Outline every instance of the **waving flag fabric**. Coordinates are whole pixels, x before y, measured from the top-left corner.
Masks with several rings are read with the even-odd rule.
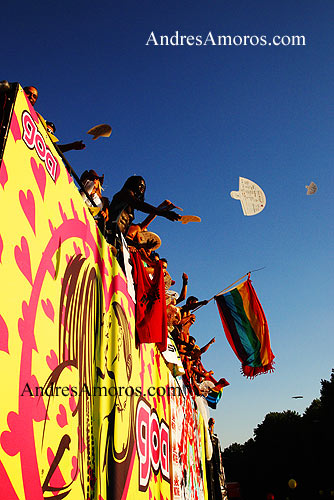
[[[208,405],[210,408],[215,409],[222,396],[223,390],[223,389],[218,390],[212,389],[206,398]]]
[[[133,252],[130,254],[133,267],[133,276],[136,295],[136,332],[139,343],[156,343],[158,348],[162,351],[167,350],[167,321],[164,276],[161,262],[157,264],[153,279],[150,279],[143,265],[139,252]]]
[[[216,407],[222,396],[223,392],[223,387],[225,387],[229,385],[229,381],[228,383],[225,379],[220,379],[219,383],[217,384],[213,387],[211,389],[206,397],[207,402],[209,407],[213,409],[216,409]]]
[[[224,330],[227,338],[234,352],[242,364],[242,371],[245,376],[252,378],[259,374],[273,371],[273,362],[274,356],[271,350],[269,331],[265,315],[258,298],[249,278],[246,281],[224,294],[216,296],[215,298],[222,321]]]
[[[200,383],[199,387],[201,395],[205,398],[209,407],[216,409],[217,404],[220,400],[223,392],[223,388],[229,385],[229,382],[225,378],[221,378],[218,382],[211,376]]]

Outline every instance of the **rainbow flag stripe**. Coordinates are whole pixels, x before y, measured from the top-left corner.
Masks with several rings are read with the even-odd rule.
[[[273,371],[273,364],[274,356],[271,350],[269,331],[267,321],[261,305],[249,278],[246,281],[224,294],[215,297],[216,301],[227,339],[236,355],[242,364],[242,373],[246,376],[252,378],[259,374]]]
[[[221,398],[223,393],[223,389],[218,390],[212,389],[206,397],[207,402],[209,407],[213,408],[211,409],[216,409],[216,407]]]

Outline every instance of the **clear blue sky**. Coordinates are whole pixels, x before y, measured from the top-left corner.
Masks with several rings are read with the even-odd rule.
[[[0,16],[2,79],[36,86],[40,92],[36,110],[57,125],[57,135],[63,143],[84,138],[86,150],[67,153],[67,157],[78,174],[91,167],[105,175],[105,195],[111,198],[130,174],[141,174],[147,181],[146,201],[155,205],[167,198],[184,208],[184,214],[200,215],[203,223],[183,225],[163,219],[152,223],[151,230],[160,234],[163,243],[158,253],[168,259],[170,273],[176,281],[175,289],[180,290],[183,270],[189,275],[189,294],[208,299],[250,270],[265,266],[265,270],[252,274],[253,284],[267,316],[276,363],[276,372],[248,380],[240,375],[240,364],[227,343],[214,302],[199,311],[192,332],[201,346],[215,335],[217,341],[203,357],[204,366],[230,382],[216,411],[212,413],[224,448],[233,442],[242,443],[253,436],[253,430],[269,411],[295,410],[301,412],[319,395],[320,379],[330,377],[334,347],[333,322],[333,197],[333,0],[292,0],[238,0],[184,1],[166,0],[69,2],[4,2]],[[307,46],[145,46],[150,34],[173,36],[177,29],[181,35],[231,35],[266,35],[269,41],[273,35],[304,35]],[[238,175],[251,179],[262,187],[267,197],[267,205],[263,212],[253,217],[244,217],[239,202],[229,197],[230,190],[238,190]],[[108,123],[114,128],[111,138],[94,141],[85,132],[98,123]],[[314,180],[319,190],[314,196],[306,196],[305,185]],[[291,399],[292,395],[303,395],[304,399]],[[141,221],[144,216],[137,212],[136,220]]]

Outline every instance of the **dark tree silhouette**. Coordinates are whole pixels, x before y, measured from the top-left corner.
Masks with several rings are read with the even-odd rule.
[[[268,493],[273,494],[276,500],[282,498],[312,500],[330,498],[334,498],[334,479],[332,454],[334,447],[334,369],[329,380],[321,380],[320,398],[313,400],[302,416],[294,411],[272,412],[267,414],[263,421],[254,430],[254,438],[241,445],[234,443],[223,451],[223,460],[227,482],[234,481],[240,482],[243,500],[266,500]],[[297,488],[289,489],[288,482],[291,478],[297,482]]]

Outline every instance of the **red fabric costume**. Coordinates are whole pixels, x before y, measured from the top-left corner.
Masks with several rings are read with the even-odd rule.
[[[136,293],[136,331],[139,343],[156,343],[158,348],[162,351],[166,350],[167,346],[167,321],[164,276],[161,262],[157,262],[153,280],[150,279],[143,265],[139,252],[130,253],[133,267],[133,275]]]

